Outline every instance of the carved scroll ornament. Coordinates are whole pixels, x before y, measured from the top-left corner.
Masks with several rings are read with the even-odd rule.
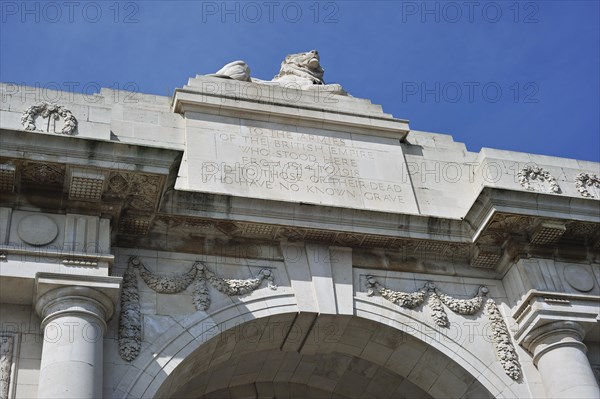
[[[44,102],[30,107],[25,110],[21,118],[21,123],[25,129],[30,131],[41,130],[36,128],[35,120],[38,115],[48,119],[48,126],[46,131],[49,131],[49,124],[51,120],[56,120],[60,117],[63,117],[64,125],[60,132],[67,135],[72,135],[75,133],[77,126],[77,120],[73,115],[71,111],[61,106]]]
[[[441,292],[432,282],[428,282],[421,288],[415,292],[409,293],[391,290],[378,283],[374,276],[366,276],[367,295],[372,297],[376,291],[385,299],[401,307],[412,309],[418,306],[428,299],[428,304],[431,310],[431,317],[438,326],[446,328],[450,325],[444,305],[454,312],[461,315],[475,315],[484,307],[484,300],[489,291],[485,286],[479,287],[477,294],[471,299],[457,299]],[[515,348],[511,341],[507,326],[496,304],[493,299],[489,298],[485,302],[485,313],[491,323],[492,333],[496,353],[505,372],[512,380],[519,380],[521,373],[521,368]]]

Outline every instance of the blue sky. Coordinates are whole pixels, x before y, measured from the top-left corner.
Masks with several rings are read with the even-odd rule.
[[[165,95],[184,85],[190,76],[215,72],[225,63],[238,59],[246,60],[256,78],[272,79],[286,54],[318,49],[327,83],[340,83],[351,95],[370,99],[398,118],[410,119],[412,129],[451,134],[473,151],[487,147],[596,161],[600,161],[600,14],[598,1],[380,1],[267,1],[245,2],[157,1],[28,2],[0,1],[0,81],[90,91],[99,86]]]

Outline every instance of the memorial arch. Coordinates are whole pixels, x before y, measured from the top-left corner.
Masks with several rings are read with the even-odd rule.
[[[483,148],[475,154],[448,135],[411,130],[407,120],[395,118],[367,99],[349,96],[340,84],[324,84],[317,51],[287,56],[279,75],[270,82],[254,79],[244,61],[233,62],[212,76],[197,76],[167,97],[103,89],[93,97],[53,91],[51,104],[43,98],[49,91],[3,84],[0,111],[0,398],[283,398],[287,397],[552,398],[599,398],[600,352],[600,181],[597,163]]]

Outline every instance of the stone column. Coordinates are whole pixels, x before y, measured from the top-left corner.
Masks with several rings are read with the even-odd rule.
[[[600,390],[586,355],[587,348],[583,342],[585,331],[582,325],[576,322],[568,321],[555,321],[536,328],[530,332],[524,340],[524,344],[533,355],[533,361],[540,373],[548,398],[563,398],[596,399],[600,398]]]
[[[89,398],[101,398],[103,385],[103,337],[106,330],[106,320],[111,317],[114,309],[113,301],[105,294],[95,289],[83,286],[68,286],[52,289],[39,297],[36,303],[36,310],[42,319],[42,329],[44,333],[38,392],[38,398],[84,399]]]

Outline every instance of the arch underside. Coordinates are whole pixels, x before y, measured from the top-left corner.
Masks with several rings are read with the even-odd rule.
[[[477,379],[443,353],[410,335],[386,325],[354,316],[314,315],[288,313],[249,321],[225,330],[217,331],[179,364],[165,380],[154,396],[160,398],[402,398],[489,398],[493,397]]]

